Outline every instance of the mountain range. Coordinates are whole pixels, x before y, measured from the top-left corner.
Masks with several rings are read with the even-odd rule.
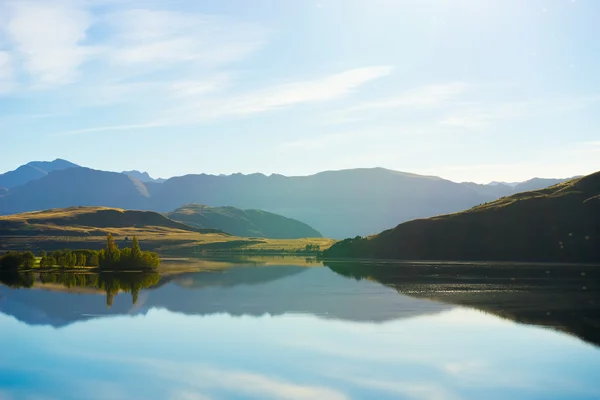
[[[477,206],[463,212],[409,221],[371,237],[348,239],[335,244],[325,252],[325,256],[331,258],[365,258],[419,260],[529,261],[552,262],[583,262],[600,263],[600,171],[590,175],[558,184],[545,189],[519,193]]]
[[[501,184],[485,185],[452,182],[438,177],[420,175],[379,168],[367,168],[322,172],[314,175],[289,177],[281,175],[249,174],[216,175],[198,174],[171,178],[164,181],[154,180],[147,174],[131,171],[121,173],[93,170],[60,160],[48,164],[70,165],[70,167],[49,171],[28,180],[21,174],[20,185],[3,185],[9,190],[0,195],[0,214],[5,214],[74,206],[99,206],[168,212],[188,204],[201,204],[213,207],[230,206],[246,210],[255,209],[277,214],[306,223],[327,237],[340,238],[374,234],[401,222],[459,211],[515,193],[520,188]],[[520,184],[526,187],[546,185],[546,181],[536,179]],[[0,176],[0,183],[8,175],[13,176],[21,168]]]

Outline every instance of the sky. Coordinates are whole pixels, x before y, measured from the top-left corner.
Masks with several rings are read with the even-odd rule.
[[[164,178],[192,173],[276,173],[303,176],[325,170],[365,167],[378,167],[442,177],[456,181],[518,181],[535,177],[566,177],[600,171],[600,2],[596,0],[314,0],[195,1],[189,0],[0,0],[0,173],[30,161],[63,158],[90,168],[116,171],[136,169]]]

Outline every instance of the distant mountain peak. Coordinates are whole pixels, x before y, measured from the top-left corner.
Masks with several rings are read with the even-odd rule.
[[[128,171],[122,171],[121,173],[129,176],[138,180],[142,182],[162,182],[165,180],[160,178],[156,179],[152,178],[146,171],[142,172],[137,170],[132,170]]]
[[[5,187],[6,189],[10,189],[14,187],[21,186],[31,181],[39,179],[54,171],[72,168],[78,168],[78,165],[63,159],[56,159],[52,161],[32,161],[26,164],[20,166],[16,169],[0,175],[0,187]]]

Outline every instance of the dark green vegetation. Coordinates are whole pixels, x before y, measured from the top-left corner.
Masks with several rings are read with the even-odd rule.
[[[36,262],[34,254],[31,252],[22,252],[10,251],[0,255],[0,271],[5,270],[13,270],[21,268],[26,269],[32,268],[35,266]]]
[[[100,251],[98,255],[99,267],[102,269],[121,270],[133,270],[156,269],[160,264],[160,259],[157,253],[151,252],[142,252],[137,238],[135,235],[131,243],[131,248],[126,248],[120,249],[110,233],[107,237],[107,243],[106,248]]]
[[[454,304],[479,309],[519,323],[539,325],[566,332],[596,345],[600,345],[600,269],[596,266],[551,264],[465,263],[386,262],[325,261],[326,265],[334,272],[352,279],[376,281],[395,289],[400,293],[413,297],[430,299],[445,304]]]
[[[131,172],[130,176],[120,173],[101,171],[80,167],[54,171],[41,178],[13,188],[0,197],[0,215],[74,206],[97,206],[169,212],[186,204],[197,203],[215,207],[227,205],[242,209],[260,209],[304,222],[327,237],[340,238],[377,233],[400,222],[458,211],[514,193],[514,189],[507,185],[497,186],[456,183],[441,178],[400,172],[381,168],[328,171],[309,176],[288,177],[275,174],[268,176],[261,174],[208,175],[204,174],[175,177],[162,182],[157,180],[149,181],[147,175]]]
[[[0,270],[14,270],[21,269],[30,270],[36,268],[44,269],[55,268],[62,268],[69,269],[91,267],[95,267],[105,270],[123,271],[128,270],[147,270],[156,269],[160,264],[160,259],[157,253],[141,250],[138,239],[135,235],[131,241],[131,247],[119,248],[111,234],[108,234],[105,248],[99,251],[91,250],[56,250],[49,253],[41,250],[39,264],[32,252],[24,252],[10,251],[0,255]]]
[[[594,174],[562,183],[546,189],[517,194],[475,207],[463,212],[407,222],[379,234],[366,238],[347,239],[334,245],[323,254],[329,258],[365,258],[419,260],[495,260],[518,261],[579,262],[600,263],[600,172]]]
[[[171,219],[198,228],[215,228],[236,236],[281,239],[314,238],[323,237],[320,233],[309,226],[299,221],[279,215],[259,210],[243,210],[233,207],[213,207],[197,204],[189,204],[165,215]]]

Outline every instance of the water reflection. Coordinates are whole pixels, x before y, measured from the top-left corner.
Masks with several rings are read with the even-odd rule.
[[[395,289],[400,293],[417,298],[434,300],[448,304],[472,307],[516,322],[544,326],[566,332],[596,345],[600,345],[600,270],[597,266],[565,265],[516,264],[402,263],[386,263],[331,261],[325,264],[333,271],[343,276],[358,280],[365,279],[378,282]]]
[[[0,359],[0,398],[108,399],[113,398],[174,399],[482,399],[526,398],[531,399],[584,399],[600,397],[597,375],[600,365],[600,350],[573,337],[538,327],[523,325],[459,305],[468,304],[490,312],[493,307],[518,313],[516,319],[541,307],[578,310],[575,284],[582,280],[566,278],[569,283],[535,283],[522,275],[523,282],[495,278],[495,283],[479,281],[463,267],[435,272],[435,266],[427,266],[416,276],[409,266],[401,271],[375,265],[370,268],[346,263],[313,268],[294,265],[251,266],[240,265],[203,271],[167,272],[161,278],[131,274],[107,275],[32,275],[5,277],[0,290],[0,341],[11,344],[4,347]],[[555,304],[551,302],[560,287],[573,289]],[[531,298],[514,297],[531,293]],[[573,330],[571,321],[565,329]]]
[[[122,274],[39,274],[31,290],[21,291],[0,287],[0,310],[30,324],[49,324],[55,326],[67,325],[77,321],[116,315],[146,314],[151,309],[158,308],[189,315],[205,315],[223,313],[236,316],[249,315],[257,316],[296,313],[310,314],[325,318],[361,321],[385,321],[443,311],[452,307],[440,303],[398,295],[394,290],[373,282],[357,282],[335,274],[326,268],[311,268],[289,265],[259,266],[239,265],[222,269],[164,275],[159,279],[157,274],[126,273]],[[98,299],[99,295],[106,296],[106,305]]]

